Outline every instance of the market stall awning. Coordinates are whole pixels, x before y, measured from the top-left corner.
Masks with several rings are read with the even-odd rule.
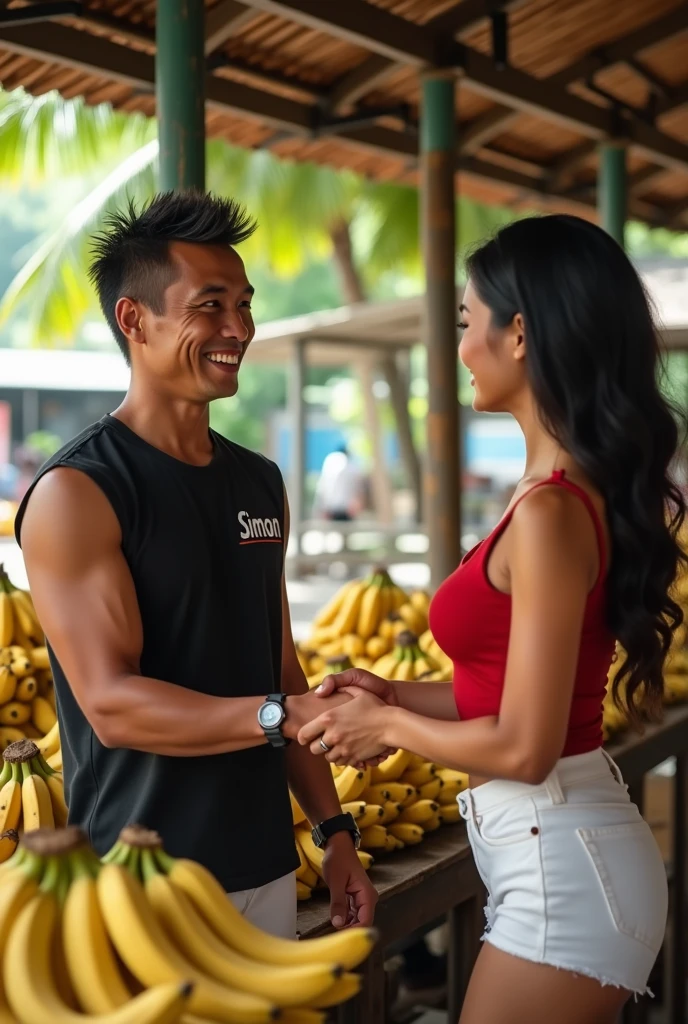
[[[456,167],[462,193],[489,202],[588,210],[594,216],[599,143],[612,138],[628,146],[629,214],[649,223],[677,228],[688,227],[688,82],[685,57],[688,40],[688,5],[682,0],[569,0],[565,4],[542,0],[328,0],[206,0],[207,133],[244,147],[266,147],[285,157],[347,167],[377,179],[417,183],[419,74],[427,66],[454,68],[457,73]],[[155,113],[155,1],[149,0],[65,0],[29,5],[22,0],[0,5],[0,79],[7,90],[21,85],[37,95],[56,88],[67,97],[82,95],[91,103],[107,101],[122,109]]]

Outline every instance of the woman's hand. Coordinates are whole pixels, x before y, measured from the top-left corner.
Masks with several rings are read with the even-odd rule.
[[[321,684],[314,691],[320,697],[328,697],[340,690],[352,687],[370,692],[389,706],[400,706],[394,683],[375,675],[368,671],[357,668],[353,668],[337,674],[326,676]]]
[[[302,727],[298,734],[298,740],[301,745],[309,744],[312,754],[325,757],[329,762],[344,765],[357,765],[363,762],[377,763],[382,755],[387,756],[388,750],[381,737],[387,705],[372,692],[349,685],[346,692],[356,698],[347,704],[325,710],[322,714]],[[352,675],[360,670],[349,670],[345,675]],[[321,745],[321,739],[329,750],[325,751]],[[364,672],[372,679],[378,678]]]

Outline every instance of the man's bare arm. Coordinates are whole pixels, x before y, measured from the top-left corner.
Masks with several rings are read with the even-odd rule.
[[[56,468],[39,480],[27,508],[22,526],[22,545],[33,599],[44,630],[82,710],[102,744],[109,747],[122,747],[171,756],[199,756],[241,750],[266,742],[256,714],[265,697],[216,697],[139,674],[143,640],[141,619],[133,579],[121,549],[121,533],[118,519],[103,492],[90,478],[76,469]],[[299,714],[300,698],[290,698],[295,723],[307,720]]]

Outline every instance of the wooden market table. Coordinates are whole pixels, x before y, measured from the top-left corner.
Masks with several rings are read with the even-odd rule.
[[[484,890],[473,861],[463,823],[447,826],[428,836],[423,843],[378,861],[370,872],[380,897],[375,918],[381,941],[364,966],[364,984],[359,996],[338,1009],[338,1024],[385,1024],[385,986],[384,959],[415,935],[420,935],[446,920],[449,926],[447,1024],[458,1021],[461,1004],[479,946],[484,924]],[[643,810],[643,775],[672,756],[677,759],[674,779],[672,857],[668,867],[672,883],[669,926],[665,943],[666,984],[664,990],[665,1024],[686,1024],[685,999],[688,948],[686,902],[688,791],[688,705],[668,709],[662,724],[649,726],[643,736],[632,734],[606,747],[619,766],[632,795]],[[299,910],[299,933],[303,939],[329,932],[328,899],[318,893]],[[643,1024],[647,1019],[648,1000],[629,1004],[624,1013],[624,1024]]]

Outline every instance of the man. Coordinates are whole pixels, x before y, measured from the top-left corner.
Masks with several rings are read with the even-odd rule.
[[[352,521],[358,513],[362,504],[362,476],[357,466],[351,459],[346,445],[342,445],[325,458],[316,489],[315,500],[315,511],[330,520],[343,522]]]
[[[16,526],[37,611],[48,638],[55,681],[70,821],[84,827],[99,854],[108,850],[125,824],[136,821],[159,831],[169,852],[205,863],[252,921],[277,935],[296,935],[295,853],[288,784],[314,826],[325,822],[325,876],[330,888],[333,925],[371,922],[376,895],[356,857],[350,816],[342,818],[328,763],[288,740],[323,708],[318,697],[309,693],[294,650],[283,570],[289,514],[281,478],[276,465],[209,430],[209,402],[236,395],[241,364],[255,332],[250,310],[253,291],[234,246],[251,236],[255,226],[238,205],[199,193],[171,193],[157,197],[145,210],[116,213],[97,239],[91,273],[107,321],[132,371],[130,388],[120,408],[76,437],[44,466],[20,508]]]

